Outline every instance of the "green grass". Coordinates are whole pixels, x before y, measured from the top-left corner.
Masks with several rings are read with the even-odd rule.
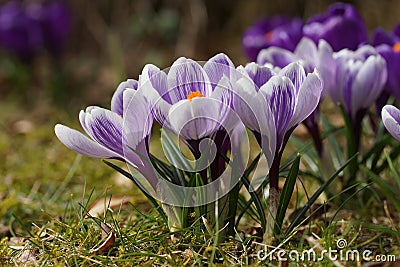
[[[260,266],[276,266],[279,262],[257,261],[257,251],[261,248],[256,244],[258,226],[247,214],[243,218],[236,236],[228,238],[220,243],[216,242],[219,234],[202,226],[206,223],[199,219],[194,226],[171,234],[161,218],[132,183],[122,183],[115,172],[100,160],[80,156],[64,147],[54,135],[53,128],[56,123],[61,121],[80,130],[76,117],[51,107],[29,110],[24,110],[14,102],[0,102],[6,112],[0,114],[0,173],[2,180],[0,189],[0,266],[7,266],[151,266]],[[316,251],[331,248],[335,249],[337,240],[343,238],[349,245],[344,249],[371,250],[375,254],[392,254],[400,257],[399,210],[395,208],[400,204],[399,195],[385,197],[392,190],[400,191],[398,184],[398,173],[392,174],[398,164],[398,160],[389,161],[390,168],[383,174],[382,182],[376,186],[369,186],[342,205],[331,203],[332,207],[326,210],[322,204],[319,216],[313,216],[309,222],[296,228],[293,233],[278,246],[288,251],[294,249],[300,252],[312,248]],[[289,203],[289,215],[308,201],[303,186],[309,197],[316,191],[318,182],[305,176],[300,176],[304,184],[296,183],[294,195]],[[122,196],[133,197],[128,205],[117,206],[96,218],[86,215],[92,203],[103,203],[107,206],[105,199],[110,196]],[[110,247],[103,254],[94,252],[112,232],[116,240],[109,243]],[[325,257],[321,262],[303,262],[299,265],[320,266],[339,266]],[[102,222],[106,223],[113,231],[105,231]],[[29,123],[30,127],[21,127],[21,120]],[[347,266],[354,266],[355,262],[339,262]],[[287,229],[289,224],[286,217],[282,228]]]

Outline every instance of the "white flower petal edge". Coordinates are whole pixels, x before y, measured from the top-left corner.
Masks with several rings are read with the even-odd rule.
[[[304,82],[301,86],[298,93],[296,106],[294,114],[288,126],[289,129],[298,125],[304,120],[315,110],[319,103],[323,88],[323,82],[318,72],[316,70],[312,73],[308,74]]]
[[[65,146],[74,151],[83,155],[96,158],[106,158],[121,157],[118,154],[102,146],[90,139],[79,131],[70,128],[60,124],[55,125],[55,133],[58,138]]]
[[[400,110],[395,107],[391,105],[387,105],[383,107],[382,112],[381,114],[383,123],[385,127],[391,135],[395,138],[400,141],[400,127],[399,123],[400,115]]]

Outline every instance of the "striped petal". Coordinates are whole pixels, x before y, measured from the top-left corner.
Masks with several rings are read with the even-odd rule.
[[[122,156],[106,148],[95,142],[80,132],[60,124],[55,125],[55,133],[58,138],[65,146],[74,151],[80,154],[91,157],[98,158],[114,158]]]
[[[387,105],[383,107],[382,112],[381,114],[383,123],[385,127],[391,135],[395,138],[400,141],[400,110],[395,107],[391,105]]]
[[[181,57],[175,61],[169,70],[167,76],[168,92],[170,96],[171,103],[176,103],[187,98],[190,93],[198,91],[204,96],[207,97],[211,95],[212,89],[211,85],[206,72],[203,69],[198,63],[192,60]]]
[[[207,75],[211,83],[212,88],[214,89],[218,84],[221,80],[223,76],[230,77],[231,77],[231,72],[236,70],[235,69],[234,65],[227,55],[220,53],[209,59],[205,64],[203,68]]]
[[[80,112],[80,120],[83,127],[89,136],[101,145],[112,151],[113,151],[119,155],[123,156],[122,141],[122,118],[117,114],[109,110],[97,107],[90,107],[85,110]]]
[[[138,83],[136,80],[132,79],[127,79],[129,80],[120,83],[112,97],[111,102],[111,110],[119,115],[123,115],[123,94],[126,89],[132,89],[136,90],[138,87]]]
[[[367,108],[372,105],[381,93],[386,82],[387,76],[386,63],[384,59],[380,56],[369,56],[359,70],[354,80],[352,91],[352,102],[353,112],[362,109]],[[351,114],[354,116],[356,114]]]
[[[297,100],[296,91],[291,81],[288,77],[284,76],[273,76],[260,90],[264,96],[271,109],[274,119],[276,127],[279,149],[283,139],[288,126],[294,113],[295,109],[295,105]]]
[[[306,77],[306,74],[304,69],[302,65],[298,62],[295,62],[288,65],[281,70],[278,74],[279,75],[288,77],[292,82],[296,90],[297,95],[300,87],[303,83]]]
[[[301,86],[297,97],[297,101],[294,114],[288,126],[289,129],[298,125],[310,115],[317,107],[320,101],[321,96],[323,88],[323,82],[316,70],[314,73],[308,74],[304,82]]]
[[[144,68],[139,78],[139,82],[140,88],[144,88],[143,89],[146,93],[150,93],[149,91],[154,90],[159,94],[157,95],[166,101],[171,104],[171,100],[168,89],[167,78],[167,74],[162,70],[161,70],[157,67],[151,64],[147,64]]]

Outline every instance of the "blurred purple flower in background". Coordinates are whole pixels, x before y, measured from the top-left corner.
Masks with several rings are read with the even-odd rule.
[[[291,19],[283,16],[278,16],[267,19],[260,19],[247,29],[243,35],[242,44],[247,56],[250,61],[255,61],[260,50],[272,46],[282,47],[288,50],[293,51],[300,40],[302,36],[302,30],[303,22],[298,18]]]
[[[386,84],[384,89],[385,91],[382,96],[382,98],[378,104],[378,108],[382,106],[386,103],[388,96],[393,95],[397,101],[400,101],[400,23],[392,30],[394,31],[387,33],[381,28],[377,28],[374,33],[373,40],[373,44],[376,48],[377,52],[386,60],[387,66],[388,75]]]
[[[61,53],[68,38],[70,30],[71,24],[71,15],[70,11],[68,7],[64,1],[53,1],[43,5],[43,11],[41,19],[41,24],[43,32],[44,45],[53,55],[57,56]]]
[[[329,7],[328,11],[310,18],[303,28],[304,36],[309,37],[317,43],[321,39],[326,40],[332,47],[335,52],[345,48],[352,50],[355,50],[361,44],[368,42],[368,35],[366,26],[364,21],[353,5],[342,3],[335,3]]]
[[[28,10],[18,1],[10,1],[0,8],[0,43],[7,49],[22,59],[22,60],[29,61],[37,52],[41,48],[43,40],[42,32],[40,22],[37,16]]]
[[[71,21],[70,12],[66,4],[61,1],[55,1],[44,4],[33,2],[25,5],[21,1],[13,0],[2,6],[0,10],[0,44],[20,58],[21,60],[29,62],[41,49],[46,48],[54,56],[58,55],[61,51],[70,31],[70,23]]]

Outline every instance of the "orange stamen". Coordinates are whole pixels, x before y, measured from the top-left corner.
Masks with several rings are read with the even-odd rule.
[[[192,101],[193,98],[198,97],[204,97],[204,96],[201,92],[197,90],[198,91],[192,92],[191,93],[187,95],[187,99],[191,101]]]
[[[393,45],[393,49],[395,52],[399,52],[400,50],[400,41],[398,42]]]
[[[270,31],[264,34],[264,38],[268,41],[271,40],[273,32],[274,31]]]

